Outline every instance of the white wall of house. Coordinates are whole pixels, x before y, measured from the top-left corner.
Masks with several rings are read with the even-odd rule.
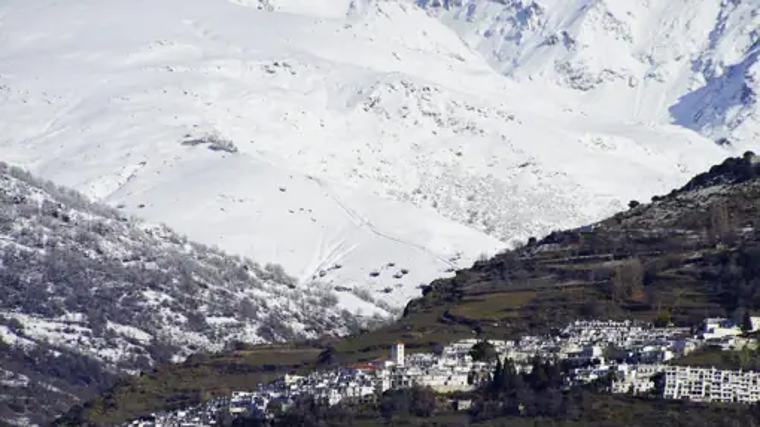
[[[703,368],[683,367],[669,367],[665,372],[665,386],[664,397],[672,399],[686,399],[695,401],[737,403],[752,403],[760,401],[760,373],[756,372],[732,371]]]

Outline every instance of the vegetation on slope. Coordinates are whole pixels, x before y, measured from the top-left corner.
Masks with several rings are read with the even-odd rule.
[[[299,340],[346,333],[362,326],[356,318],[338,309],[335,295],[317,286],[302,288],[277,265],[261,266],[250,260],[227,255],[216,249],[193,243],[164,226],[148,225],[106,206],[87,201],[82,195],[39,179],[18,168],[0,163],[0,354],[0,419],[42,422],[60,414],[78,401],[86,400],[109,388],[119,374],[138,372],[201,350],[222,350],[224,343],[235,341],[254,343]]]
[[[739,350],[724,350],[719,347],[707,347],[695,351],[684,357],[675,360],[674,364],[686,366],[690,366],[731,370],[743,370],[760,371],[760,349],[753,349],[746,347]]]

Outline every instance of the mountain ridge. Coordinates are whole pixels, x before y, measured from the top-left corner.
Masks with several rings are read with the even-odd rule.
[[[413,2],[307,2],[292,0],[249,2],[163,0],[151,5],[120,0],[107,7],[91,0],[69,7],[45,0],[36,7],[14,0],[0,7],[5,24],[0,35],[9,41],[0,70],[0,114],[14,119],[1,123],[0,157],[40,175],[153,222],[164,222],[194,240],[267,263],[280,264],[304,286],[316,278],[337,288],[354,287],[398,310],[419,293],[418,286],[533,236],[545,235],[554,227],[573,227],[592,222],[623,208],[630,199],[644,199],[673,187],[737,149],[732,145],[717,146],[706,138],[667,123],[631,119],[537,80],[532,84],[502,76],[456,32]],[[388,312],[341,291],[338,304],[354,312]],[[389,274],[372,275],[392,262],[409,272],[400,280]],[[192,141],[226,141],[224,151],[210,143],[188,144]],[[83,22],[82,16],[98,16],[96,23]],[[153,10],[146,18],[142,6]],[[138,21],[143,31],[132,31]]]
[[[637,4],[611,0],[591,1],[505,1],[478,0],[438,2],[424,1],[418,3],[455,30],[498,71],[524,82],[539,81],[585,93],[583,99],[638,120],[665,120],[696,131],[713,139],[726,138],[750,149],[756,137],[758,121],[757,87],[757,35],[760,30],[756,5],[744,2],[697,2],[686,9],[666,1],[650,1]]]

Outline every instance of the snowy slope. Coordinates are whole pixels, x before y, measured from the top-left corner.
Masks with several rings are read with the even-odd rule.
[[[587,98],[548,86],[504,79],[488,51],[504,49],[499,63],[526,62],[536,53],[479,41],[483,29],[461,17],[462,8],[424,9],[409,1],[329,0],[185,0],[37,1],[7,0],[0,5],[0,114],[0,158],[152,221],[164,222],[193,239],[264,262],[276,262],[306,285],[316,278],[341,290],[364,287],[363,299],[400,306],[419,293],[418,286],[526,237],[594,221],[624,207],[630,199],[644,199],[675,187],[730,153],[697,134],[661,121],[658,102],[638,105],[650,116],[621,114],[628,105],[612,110],[603,90]],[[372,310],[351,292],[340,292],[341,305],[355,309]],[[485,2],[480,24],[486,25],[504,5]],[[535,66],[510,75],[531,77],[544,67],[537,58]],[[530,12],[515,13],[536,34]],[[658,92],[654,89],[637,94],[641,100]],[[560,10],[572,19],[572,4]]]
[[[736,144],[751,148],[760,133],[760,108],[756,100],[760,86],[758,56],[760,48],[760,3],[755,1],[713,0],[655,0],[637,1],[615,0],[479,0],[457,1],[419,0],[419,4],[450,27],[497,70],[520,81],[554,85],[573,90],[570,98],[632,120],[670,122],[695,130],[714,139],[727,138]]]
[[[258,343],[307,339],[344,335],[387,321],[386,313],[379,309],[380,317],[361,318],[341,308],[336,293],[317,284],[301,287],[277,265],[263,265],[191,242],[164,226],[142,222],[105,205],[88,203],[82,195],[36,178],[19,169],[0,163],[0,421],[30,417],[36,422],[54,416],[70,406],[110,387],[117,374],[135,374],[159,363],[182,360],[197,351],[219,351],[232,342]],[[371,314],[373,306],[364,302],[365,314]]]
[[[108,344],[83,342],[79,326],[71,330],[72,340],[52,335],[57,326],[48,323],[81,325],[93,330],[113,329],[119,335],[132,338],[137,346],[156,340],[175,347],[172,355],[181,359],[197,349],[218,350],[233,340],[255,343],[345,334],[358,319],[340,312],[335,294],[322,286],[298,288],[297,279],[287,276],[277,264],[262,266],[250,260],[230,255],[190,241],[166,227],[128,218],[116,210],[86,202],[82,197],[0,163],[0,238],[3,296],[0,300],[0,319],[17,318],[27,331],[25,337],[61,345],[71,345],[76,350],[109,363],[122,362],[125,356],[104,356],[99,351],[120,353],[109,338]]]

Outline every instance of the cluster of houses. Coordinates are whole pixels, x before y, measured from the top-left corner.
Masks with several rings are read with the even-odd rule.
[[[518,340],[489,340],[499,358],[511,360],[521,372],[529,371],[534,357],[549,358],[567,365],[566,386],[586,383],[614,373],[611,393],[651,393],[656,387],[655,378],[664,378],[664,398],[728,402],[760,402],[760,374],[674,366],[667,363],[708,344],[730,349],[747,345],[738,326],[725,319],[706,319],[700,331],[673,327],[656,328],[650,325],[631,321],[575,321],[553,336],[525,336]],[[390,357],[333,369],[316,371],[306,375],[287,375],[272,383],[259,386],[257,390],[237,392],[190,409],[159,414],[125,424],[133,427],[172,426],[188,427],[216,425],[221,418],[241,416],[268,418],[278,411],[285,411],[302,397],[309,397],[326,405],[334,405],[340,402],[372,403],[387,390],[416,386],[427,387],[439,393],[470,391],[489,379],[494,367],[494,361],[474,361],[470,353],[479,340],[466,339],[449,344],[436,353],[406,354],[403,342],[391,346]],[[753,329],[760,329],[760,318],[752,318]]]
[[[581,384],[612,373],[615,378],[611,385],[611,393],[646,394],[655,393],[667,399],[678,399],[705,402],[740,403],[752,403],[760,401],[760,373],[674,365],[666,363],[675,358],[684,356],[701,347],[708,346],[729,350],[738,350],[748,346],[757,348],[757,340],[740,337],[744,332],[737,323],[722,318],[709,318],[704,320],[699,330],[693,335],[690,329],[666,328],[654,328],[642,329],[635,327],[612,342],[613,346],[608,354],[611,358],[600,357],[592,363],[572,370],[568,376]],[[750,331],[757,331],[760,327],[760,317],[752,317]],[[608,336],[615,334],[609,327],[603,327]],[[657,377],[661,380],[661,385],[656,384]]]
[[[650,394],[654,392],[667,399],[677,399],[701,402],[732,403],[739,403],[750,404],[760,401],[760,373],[752,371],[730,370],[661,364],[618,367],[617,378],[612,384],[611,392],[616,393],[641,394]],[[661,385],[662,389],[658,390],[655,378],[659,375],[662,381]]]

